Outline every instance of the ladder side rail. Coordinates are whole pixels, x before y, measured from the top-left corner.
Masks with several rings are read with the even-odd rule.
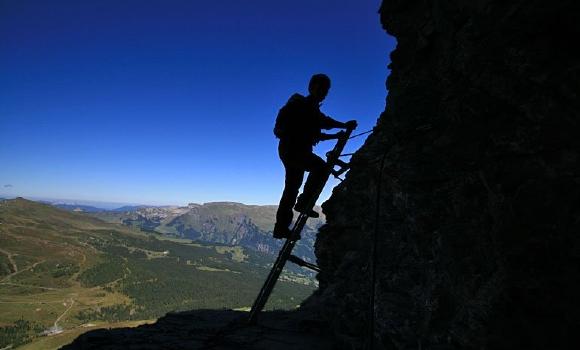
[[[285,251],[291,251],[295,243],[294,241],[287,240],[280,252],[277,259],[272,268],[254,303],[250,312],[249,322],[253,323],[256,321],[258,313],[262,311],[276,283],[278,278],[282,271],[285,264]]]
[[[257,319],[258,313],[262,311],[284,267],[286,262],[292,251],[297,241],[288,238],[279,253],[277,258],[269,274],[254,303],[250,312],[249,322],[254,323]],[[291,235],[295,236],[294,230],[298,229],[301,231],[308,217],[304,214],[301,213],[296,222]]]

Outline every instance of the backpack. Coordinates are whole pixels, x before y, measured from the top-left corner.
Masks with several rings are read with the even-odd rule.
[[[286,104],[285,106],[280,109],[278,113],[273,131],[275,136],[279,139],[283,138],[288,128],[288,122],[291,117],[291,112]]]
[[[296,133],[296,130],[291,130],[296,128],[296,120],[291,120],[298,117],[297,113],[301,103],[299,103],[304,101],[304,97],[298,94],[294,94],[283,107],[279,110],[273,131],[276,138],[281,139],[287,137],[291,137],[292,133]]]

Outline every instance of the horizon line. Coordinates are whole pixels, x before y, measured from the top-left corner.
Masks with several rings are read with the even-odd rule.
[[[113,201],[93,200],[89,200],[66,198],[61,198],[37,196],[17,195],[0,194],[0,198],[5,199],[12,199],[21,198],[33,201],[42,201],[51,202],[51,204],[83,205],[92,206],[101,209],[117,209],[124,206],[137,206],[160,207],[186,207],[192,205],[201,205],[221,203],[226,204],[228,203],[233,204],[239,204],[249,206],[276,206],[279,204],[259,204],[245,203],[236,201],[220,200],[204,202],[190,202],[186,204],[149,204],[133,202],[121,202]],[[97,206],[98,204],[105,205],[105,207]]]

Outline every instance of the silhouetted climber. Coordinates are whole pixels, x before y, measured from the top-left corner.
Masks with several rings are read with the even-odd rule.
[[[293,217],[292,206],[299,212],[306,212],[309,200],[316,200],[319,194],[315,192],[321,185],[326,164],[324,160],[313,153],[313,146],[323,140],[337,139],[344,133],[343,131],[333,134],[323,134],[320,129],[345,128],[355,128],[357,123],[354,119],[345,123],[337,121],[320,112],[319,107],[327,95],[331,85],[329,77],[323,74],[316,74],[311,77],[308,88],[309,95],[305,97],[297,93],[292,95],[286,104],[280,110],[277,117],[274,132],[279,141],[278,152],[285,169],[285,186],[278,208],[274,230],[274,238],[288,238],[290,234],[289,226]],[[299,189],[302,184],[305,170],[309,173],[303,192],[296,202]],[[310,210],[307,215],[311,217],[318,217],[319,215],[316,211]]]

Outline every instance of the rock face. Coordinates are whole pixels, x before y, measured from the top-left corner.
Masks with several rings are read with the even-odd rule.
[[[534,0],[501,1],[497,0],[459,1],[384,0],[380,10],[383,27],[399,41],[391,57],[387,104],[374,133],[352,159],[353,168],[323,207],[328,221],[319,234],[315,248],[321,268],[319,292],[308,303],[320,305],[343,343],[357,348],[365,342],[369,320],[369,301],[372,242],[376,231],[376,272],[374,308],[376,347],[390,349],[541,349],[569,348],[580,323],[580,166],[580,58],[573,43],[580,34],[578,22],[579,4],[573,1],[550,2]]]

